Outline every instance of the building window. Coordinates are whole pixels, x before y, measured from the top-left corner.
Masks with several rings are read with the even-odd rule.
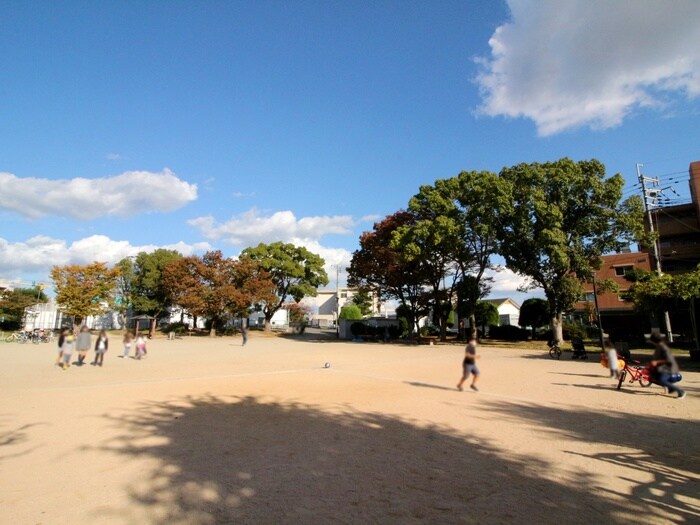
[[[628,272],[632,271],[633,270],[633,266],[629,265],[631,266],[616,266],[615,268],[615,272],[616,276],[623,276]]]
[[[341,292],[340,295],[341,298],[347,298],[347,292]]]
[[[585,292],[581,294],[580,301],[585,302],[594,302],[595,300],[594,293],[592,292]]]

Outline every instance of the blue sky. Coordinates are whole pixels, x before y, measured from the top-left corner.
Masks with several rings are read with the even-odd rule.
[[[542,162],[566,156],[576,160],[596,158],[627,179],[625,197],[640,192],[635,165],[642,162],[645,176],[657,177],[674,203],[688,200],[687,172],[690,161],[700,160],[700,30],[700,2],[638,0],[385,1],[139,2],[135,1],[2,2],[0,10],[0,279],[48,282],[50,266],[118,260],[141,251],[167,246],[188,255],[216,248],[233,257],[245,247],[281,240],[303,245],[323,256],[329,265],[347,266],[360,234],[379,219],[404,207],[421,186],[469,170],[494,170],[522,162]],[[507,271],[499,273],[491,297],[527,298],[515,291],[520,278]]]

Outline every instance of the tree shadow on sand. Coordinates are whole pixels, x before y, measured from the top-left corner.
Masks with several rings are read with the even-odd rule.
[[[1,428],[5,425],[0,422],[0,464],[4,460],[29,454],[33,450],[37,448],[37,445],[19,452],[5,453],[5,451],[11,450],[15,450],[18,445],[25,445],[30,441],[28,431],[33,427],[40,425],[40,423],[25,424],[17,428],[6,430]]]
[[[651,522],[700,523],[700,446],[698,442],[698,423],[694,421],[662,417],[653,417],[634,414],[612,413],[507,402],[491,402],[482,406],[490,413],[498,413],[501,417],[514,422],[537,422],[537,426],[545,432],[564,438],[589,444],[612,445],[621,447],[621,451],[585,454],[578,452],[567,452],[619,467],[621,478],[632,485],[632,493],[609,493],[634,503],[634,511],[628,515],[627,522]],[[621,472],[631,469],[635,474],[630,477]]]
[[[627,517],[645,513],[660,498],[643,489],[642,500],[611,497],[602,491],[589,490],[590,474],[582,473],[553,481],[542,475],[552,466],[538,458],[519,456],[447,427],[427,426],[377,413],[358,413],[345,406],[331,411],[310,405],[268,402],[252,397],[225,399],[202,395],[161,403],[144,403],[136,413],[122,417],[107,416],[118,430],[118,437],[95,446],[147,465],[140,479],[127,488],[130,500],[124,507],[115,506],[109,510],[128,522],[137,507],[153,524],[300,523],[500,523],[528,521],[534,523],[630,523]],[[670,454],[655,459],[649,450],[647,462],[678,489],[684,489],[685,475],[670,478],[663,471],[684,463]],[[496,407],[509,418],[533,417],[547,419],[548,412],[525,407],[523,415],[505,405]],[[579,412],[563,416],[582,438],[588,438]],[[680,517],[690,517],[690,509],[675,504]],[[634,417],[628,423],[639,423]]]

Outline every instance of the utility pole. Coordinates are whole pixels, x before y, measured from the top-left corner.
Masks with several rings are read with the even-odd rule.
[[[641,173],[642,164],[638,163],[636,165],[638,179],[642,186],[644,207],[649,225],[649,230],[652,235],[655,231],[651,209],[658,206],[658,196],[662,190],[658,189],[659,182],[657,178],[644,177]],[[654,265],[657,275],[662,275],[660,256],[658,244],[658,239],[653,239],[653,251]],[[664,310],[664,326],[668,342],[673,343],[673,336],[668,311]],[[647,183],[651,183],[652,188],[647,187]]]
[[[335,313],[336,321],[336,335],[339,340],[340,334],[340,328],[339,324],[340,320],[339,318],[340,308],[340,304],[339,281],[339,273],[340,265],[336,263],[335,267],[336,271],[336,280],[335,285],[336,291],[335,296],[336,294],[336,315]]]

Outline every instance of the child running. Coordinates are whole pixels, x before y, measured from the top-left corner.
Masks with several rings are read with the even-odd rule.
[[[65,340],[66,335],[68,335],[69,331],[68,329],[64,328],[61,332],[58,339],[57,344],[57,349],[58,353],[56,361],[56,366],[62,366],[63,358],[63,352],[62,348]]]
[[[613,344],[609,339],[604,339],[604,345],[605,357],[607,361],[607,365],[610,372],[610,377],[612,378],[619,379],[620,373],[618,361],[618,356],[616,348]]]
[[[479,370],[474,361],[479,357],[476,353],[477,347],[477,342],[475,337],[471,336],[465,348],[465,355],[463,361],[463,374],[457,386],[458,391],[464,390],[462,386],[470,374],[473,375],[472,382],[470,386],[471,390],[478,391],[476,384],[479,377]]]
[[[145,340],[143,336],[139,334],[136,341],[136,354],[135,358],[138,360],[142,359],[147,353]]]
[[[133,336],[132,336],[131,332],[127,331],[124,335],[123,342],[123,354],[119,357],[123,358],[127,358],[128,357],[131,350],[132,340]]]

